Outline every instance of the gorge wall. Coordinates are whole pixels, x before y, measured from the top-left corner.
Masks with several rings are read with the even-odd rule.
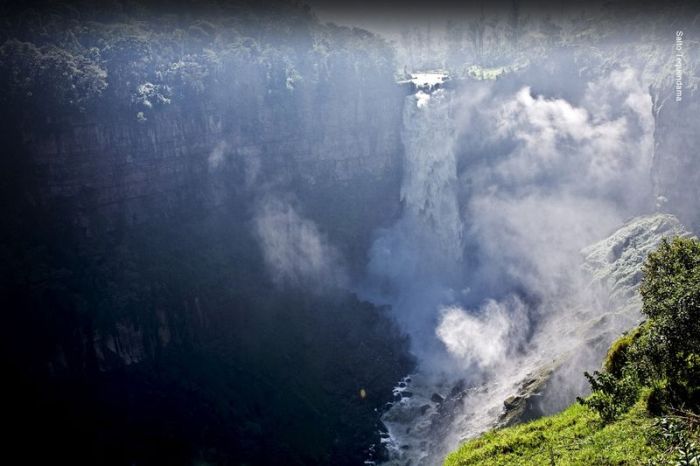
[[[76,219],[89,229],[92,216],[101,217],[112,225],[145,223],[157,216],[168,217],[185,202],[194,202],[206,209],[220,208],[227,197],[248,195],[262,183],[271,184],[270,189],[293,191],[305,204],[318,197],[334,200],[335,207],[351,218],[369,214],[369,225],[356,221],[344,226],[371,229],[381,217],[366,210],[367,205],[375,206],[382,216],[395,209],[390,204],[398,202],[398,179],[402,149],[399,134],[404,92],[390,80],[367,80],[334,89],[323,98],[316,89],[299,86],[286,101],[267,106],[264,101],[265,88],[251,86],[252,97],[235,97],[223,109],[221,104],[207,102],[192,108],[166,108],[142,122],[129,114],[106,120],[99,115],[89,115],[53,124],[39,131],[24,131],[22,144],[40,174],[41,196],[48,202],[58,199],[76,206]],[[309,209],[311,217],[318,216],[324,227],[341,233],[332,219],[320,207]]]
[[[399,135],[404,93],[394,82],[390,48],[367,32],[321,25],[299,6],[291,6],[284,17],[254,9],[217,12],[208,21],[148,12],[145,24],[139,6],[116,3],[104,8],[10,11],[0,50],[0,78],[4,87],[2,125],[2,207],[8,219],[0,235],[3,319],[2,354],[14,428],[12,457],[20,461],[70,460],[82,464],[182,464],[203,463],[294,464],[357,464],[376,454],[378,409],[390,397],[392,384],[413,366],[407,343],[383,307],[358,300],[348,289],[326,281],[326,256],[333,256],[344,278],[362,269],[372,232],[398,212],[402,148]],[[279,244],[298,252],[297,256],[280,255]]]
[[[423,74],[436,82],[398,85],[393,45],[366,31],[323,24],[304,6],[282,2],[269,8],[216,6],[189,14],[143,8],[136,2],[114,2],[109,7],[9,10],[0,33],[0,95],[1,195],[6,222],[0,236],[2,349],[17,462],[40,462],[42,454],[86,464],[351,464],[384,459],[378,429],[396,461],[435,464],[458,442],[498,423],[516,422],[564,406],[581,390],[581,369],[637,318],[637,302],[628,301],[640,277],[633,270],[661,237],[697,228],[698,164],[695,156],[697,95],[689,78],[683,106],[672,106],[664,32],[619,43],[614,35],[622,12],[605,12],[562,28],[535,15],[454,27],[447,52],[456,70]],[[423,373],[404,378],[416,369],[415,354],[421,357]],[[570,348],[593,348],[578,361]],[[545,388],[548,403],[536,403]],[[622,301],[609,297],[622,289]]]
[[[696,149],[700,141],[699,137],[700,123],[696,116],[700,106],[698,91],[692,86],[684,88],[681,102],[676,100],[676,84],[667,84],[656,89],[654,110],[655,122],[655,142],[654,163],[652,171],[659,208],[673,213],[696,232],[700,229],[700,215],[696,204],[700,198],[700,173]],[[686,79],[697,79],[694,74],[686,75]]]

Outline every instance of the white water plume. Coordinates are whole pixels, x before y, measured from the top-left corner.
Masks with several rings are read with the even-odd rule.
[[[526,380],[543,380],[568,357],[581,373],[597,360],[599,348],[583,343],[593,337],[603,344],[634,321],[636,310],[620,321],[604,320],[608,328],[594,325],[619,305],[607,296],[603,286],[591,286],[590,270],[584,269],[581,249],[605,237],[628,218],[650,209],[651,185],[649,174],[653,136],[651,101],[632,70],[622,70],[590,84],[580,103],[534,95],[529,87],[499,94],[493,84],[465,85],[460,92],[425,83],[415,77],[416,93],[405,100],[403,140],[405,148],[402,217],[393,227],[379,232],[370,253],[368,297],[390,303],[401,327],[410,337],[420,365],[383,419],[389,433],[386,441],[395,464],[436,464],[462,440],[492,427],[503,413],[504,400],[517,392]]]
[[[405,150],[401,196],[403,207],[403,217],[392,227],[379,233],[370,252],[368,272],[370,298],[390,302],[396,312],[397,321],[412,338],[414,352],[424,358],[435,354],[437,341],[431,330],[435,325],[435,308],[455,302],[453,283],[458,283],[462,248],[463,227],[457,197],[457,164],[453,146],[454,132],[451,116],[451,92],[443,89],[433,89],[434,84],[442,81],[441,76],[425,81],[416,81],[419,90],[406,98],[404,110],[404,126],[402,134]],[[425,80],[426,74],[420,74],[420,79]]]

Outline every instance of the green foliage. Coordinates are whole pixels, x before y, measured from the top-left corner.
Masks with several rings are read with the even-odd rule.
[[[649,255],[644,267],[644,277],[640,290],[643,300],[643,312],[648,318],[648,331],[640,341],[638,352],[644,365],[645,376],[652,380],[667,380],[672,402],[680,405],[689,404],[692,409],[700,407],[698,396],[700,395],[700,240],[676,237],[672,242],[663,241],[658,250]]]
[[[638,340],[643,333],[646,327],[638,326],[613,342],[605,358],[603,366],[605,371],[611,374],[615,377],[621,377],[629,359],[630,348],[634,342]]]
[[[492,431],[466,443],[446,458],[445,466],[470,465],[497,466],[514,466],[554,464],[559,466],[574,465],[581,466],[636,465],[659,466],[664,465],[685,466],[698,464],[698,417],[678,416],[651,417],[646,411],[644,403],[641,399],[625,413],[608,423],[600,422],[595,411],[586,406],[575,404],[558,414],[541,418],[526,424]]]
[[[650,413],[657,414],[674,409],[683,408],[697,411],[700,403],[700,241],[688,238],[676,238],[671,241],[663,240],[656,251],[650,254],[643,267],[644,275],[640,289],[643,301],[643,313],[648,318],[646,322],[618,340],[611,346],[604,364],[604,373],[596,372],[593,376],[586,374],[592,389],[592,395],[581,402],[596,410],[604,421],[610,422],[628,409],[635,400],[642,387],[648,387],[647,406]]]
[[[595,371],[592,375],[587,372],[583,374],[591,385],[592,394],[586,399],[577,398],[579,402],[588,406],[598,413],[604,422],[611,422],[625,412],[636,402],[641,388],[638,373],[635,368],[630,362],[634,357],[635,345],[645,333],[646,326],[639,326],[613,342],[607,354],[603,364],[603,372]]]
[[[591,408],[599,414],[604,422],[610,422],[616,419],[620,415],[628,410],[638,398],[639,386],[636,380],[632,377],[626,375],[619,378],[608,372],[601,372],[595,371],[593,375],[586,372],[585,376],[591,385],[592,393],[588,398],[584,399],[579,398],[579,402]]]
[[[664,416],[654,421],[654,429],[650,438],[651,442],[665,453],[649,459],[646,464],[650,466],[665,465],[670,464],[676,466],[696,466],[700,465],[700,450],[698,447],[698,437],[697,426],[689,419],[682,416]]]
[[[85,8],[77,22],[73,10],[34,10],[6,18],[7,39],[0,47],[0,83],[5,91],[0,99],[31,117],[87,110],[90,103],[106,103],[119,114],[139,115],[144,122],[150,114],[169,104],[222,104],[234,97],[252,94],[279,101],[299,92],[308,81],[321,91],[329,82],[336,86],[353,83],[352,89],[368,88],[379,79],[393,83],[394,58],[392,49],[386,42],[366,31],[321,24],[302,5],[280,4],[269,10],[221,5],[193,14],[172,14],[130,1],[118,17],[99,6]]]

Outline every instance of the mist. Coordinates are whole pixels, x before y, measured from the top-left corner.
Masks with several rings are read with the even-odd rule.
[[[604,286],[593,285],[593,275],[584,265],[583,249],[605,238],[631,218],[655,211],[654,188],[651,175],[655,132],[651,95],[638,70],[625,66],[566,89],[556,78],[532,77],[535,89],[557,89],[553,96],[536,92],[527,79],[468,83],[456,88],[421,90],[406,98],[402,139],[405,149],[402,189],[402,217],[391,228],[378,231],[369,255],[368,278],[361,289],[369,299],[391,304],[393,315],[409,336],[418,361],[417,381],[407,388],[425,395],[395,405],[386,417],[397,446],[443,435],[446,439],[424,458],[435,458],[461,440],[485,429],[497,420],[502,400],[517,392],[517,384],[541,370],[555,371],[555,381],[537,403],[543,413],[560,409],[588,390],[582,372],[596,369],[605,346],[590,347],[591,334],[580,318],[593,320],[625,302],[612,303]],[[443,393],[460,384],[478,390],[452,409],[452,427],[438,434],[402,434],[398,413],[427,402],[433,392]],[[635,322],[633,318],[612,324],[608,338]],[[554,70],[567,67],[556,55],[550,58]],[[487,396],[478,387],[489,387]],[[566,369],[557,369],[564,360]]]
[[[339,253],[321,233],[312,221],[301,216],[291,204],[275,197],[267,197],[260,201],[254,219],[254,230],[264,256],[265,262],[275,284],[280,287],[292,287],[301,288],[313,293],[323,293],[346,285],[347,277],[342,265],[342,260]]]
[[[406,106],[404,141],[407,151],[402,190],[404,216],[390,231],[381,231],[371,251],[369,271],[373,281],[387,280],[399,299],[414,303],[421,310],[396,310],[397,319],[409,328],[414,320],[423,319],[413,336],[417,340],[434,338],[433,331],[424,324],[441,320],[440,309],[454,305],[479,307],[489,300],[513,301],[516,296],[531,303],[527,313],[535,325],[542,317],[543,303],[550,307],[580,285],[581,249],[604,236],[627,219],[651,208],[652,185],[649,173],[652,155],[653,125],[650,96],[642,90],[633,70],[628,69],[591,83],[579,107],[561,99],[533,96],[529,86],[503,96],[485,86],[474,95],[470,89],[454,96],[452,91],[438,91],[424,109],[410,96]],[[481,364],[466,357],[464,364]],[[605,105],[593,97],[605,96]],[[508,341],[517,348],[518,337]],[[411,125],[430,125],[428,130]]]
[[[24,461],[43,463],[37,443],[54,456],[87,464],[232,464],[437,465],[460,444],[491,429],[525,422],[563,409],[590,390],[583,371],[597,370],[610,343],[640,322],[641,265],[662,238],[691,235],[699,230],[700,171],[698,164],[700,93],[697,5],[682,1],[659,7],[652,2],[602,1],[574,7],[541,1],[358,3],[348,5],[324,0],[246,2],[116,1],[104,6],[81,1],[59,6],[43,1],[1,6],[0,75],[2,112],[0,189],[8,225],[0,232],[1,298],[8,315],[0,341],[13,385],[11,421]]]

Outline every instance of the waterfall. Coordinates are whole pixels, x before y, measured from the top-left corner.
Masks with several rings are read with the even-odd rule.
[[[462,281],[463,227],[457,189],[457,163],[454,149],[455,127],[452,114],[453,92],[443,86],[448,76],[441,72],[413,74],[411,82],[415,92],[405,98],[402,137],[404,147],[403,176],[401,195],[403,209],[401,218],[391,227],[378,233],[370,252],[368,298],[391,304],[397,322],[411,338],[413,351],[419,360],[418,373],[403,379],[394,390],[395,402],[382,418],[389,431],[383,438],[393,462],[423,464],[439,460],[427,443],[435,429],[429,417],[438,410],[439,398],[434,392],[446,389],[439,384],[452,383],[453,379],[439,375],[449,357],[442,342],[437,337],[435,331],[440,310],[459,301]]]
[[[386,430],[382,438],[390,457],[389,464],[436,465],[463,440],[477,435],[503,420],[504,402],[526,389],[537,390],[553,369],[553,360],[570,351],[572,342],[580,340],[578,336],[564,338],[560,335],[573,335],[592,314],[580,306],[587,298],[572,291],[578,284],[578,271],[571,272],[576,278],[557,278],[555,288],[563,290],[561,296],[534,309],[513,291],[496,301],[485,294],[478,309],[467,310],[461,307],[468,299],[470,279],[464,259],[465,238],[464,211],[468,206],[460,204],[455,146],[454,92],[443,85],[447,75],[440,73],[421,73],[413,76],[414,93],[405,98],[402,136],[405,154],[401,195],[403,207],[401,218],[392,226],[378,233],[370,252],[367,293],[369,299],[390,304],[397,322],[410,337],[418,363],[417,371],[400,381],[393,392],[395,398],[381,418]],[[541,321],[531,328],[531,312],[550,312],[558,318]],[[567,251],[567,264],[580,264],[577,258],[570,258]]]
[[[460,267],[463,245],[463,228],[457,194],[457,165],[453,147],[455,130],[451,115],[452,92],[441,85],[447,77],[443,72],[415,74],[412,81],[416,92],[406,97],[404,108],[402,137],[404,146],[403,177],[401,196],[403,208],[401,218],[391,227],[378,233],[370,252],[368,292],[371,299],[390,303],[395,311],[395,316],[402,329],[412,337],[414,351],[420,357],[427,357],[435,353],[437,341],[433,332],[438,307],[455,302],[455,288],[460,282]]]
[[[443,88],[433,89],[431,85],[419,85],[417,93],[407,97],[404,109],[402,138],[405,150],[404,173],[401,195],[404,206],[404,218],[410,218],[411,225],[420,228],[426,236],[422,238],[428,246],[433,248],[431,254],[437,254],[441,263],[457,259],[461,256],[462,236],[462,226],[456,192],[457,176],[456,160],[453,148],[454,138],[454,124],[451,120],[451,91]]]
[[[393,401],[381,417],[387,431],[382,436],[392,464],[434,466],[460,443],[497,425],[565,406],[587,389],[582,371],[596,369],[611,340],[638,319],[638,305],[622,302],[609,294],[607,280],[591,281],[599,266],[586,267],[581,250],[604,237],[640,210],[635,201],[645,189],[644,177],[650,152],[648,116],[648,97],[629,72],[626,88],[619,87],[620,76],[590,85],[590,93],[576,106],[564,100],[532,96],[530,88],[500,95],[489,88],[479,97],[485,83],[461,86],[459,104],[443,73],[423,73],[412,76],[413,94],[405,98],[402,136],[404,147],[401,217],[393,226],[378,232],[370,252],[365,298],[391,305],[396,320],[409,337],[419,364],[415,372],[397,383]],[[464,114],[482,133],[489,156],[468,159],[469,150],[485,150],[477,144],[460,150],[461,161],[470,160],[469,169],[458,172],[456,150],[457,130],[466,131]],[[607,88],[621,103],[614,113],[598,104],[597,95]],[[635,238],[619,244],[630,245],[630,256],[641,261]],[[635,281],[626,280],[625,296],[635,296]],[[617,263],[601,275],[612,277],[618,267],[631,268]],[[459,184],[469,185],[469,196],[460,195]],[[607,245],[600,257],[619,257],[607,254]]]

